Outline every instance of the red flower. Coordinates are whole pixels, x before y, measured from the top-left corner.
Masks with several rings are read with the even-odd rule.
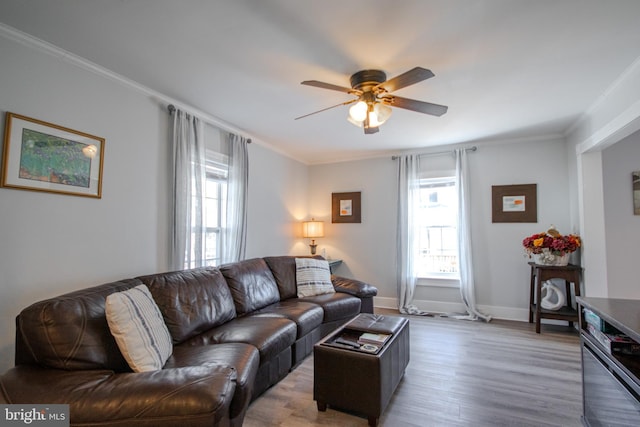
[[[538,233],[525,238],[522,242],[526,252],[530,254],[538,254],[544,252],[544,248],[550,250],[553,254],[562,256],[567,253],[571,253],[578,249],[581,245],[581,241],[579,236],[571,234],[569,235],[561,235],[557,232],[555,237],[547,233]]]

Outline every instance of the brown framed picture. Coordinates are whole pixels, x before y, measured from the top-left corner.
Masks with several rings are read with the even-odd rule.
[[[5,187],[88,197],[101,198],[103,160],[105,139],[50,123],[8,112],[6,118],[1,186]]]
[[[361,223],[361,192],[346,192],[344,193],[332,193],[332,223]]]
[[[537,223],[537,184],[522,184],[520,185],[498,185],[492,186],[492,223],[524,223],[526,222]]]

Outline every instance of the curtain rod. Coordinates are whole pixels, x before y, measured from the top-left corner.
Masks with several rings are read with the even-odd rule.
[[[417,155],[420,157],[425,156],[440,155],[452,153],[455,151],[453,150],[449,151],[445,151],[426,153],[421,153]],[[477,150],[477,146],[471,146],[473,147],[465,148],[465,151],[469,151],[473,152]],[[401,157],[396,155],[391,157],[392,160],[396,160],[400,158]]]
[[[176,111],[176,107],[173,104],[169,104],[167,107],[168,110],[170,115],[174,115],[172,114]],[[247,143],[250,144],[252,143],[251,138],[247,138]],[[233,132],[225,129],[221,129],[228,132],[235,133]],[[212,126],[218,127],[218,126],[212,123],[210,123]],[[207,120],[204,121],[208,123],[209,123]]]

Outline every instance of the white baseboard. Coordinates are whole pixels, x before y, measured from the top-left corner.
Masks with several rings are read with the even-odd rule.
[[[510,320],[528,322],[528,309],[517,308],[496,306],[478,305],[480,311],[497,319]],[[463,313],[467,311],[462,303],[454,303],[437,301],[421,300],[414,300],[413,304],[421,310],[436,313]],[[379,308],[394,309],[398,307],[396,298],[380,297],[374,297],[374,306]]]

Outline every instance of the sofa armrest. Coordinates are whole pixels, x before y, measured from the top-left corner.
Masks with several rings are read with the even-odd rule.
[[[141,373],[116,373],[106,370],[69,371],[39,367],[32,365],[18,365],[0,376],[0,386],[5,398],[9,403],[42,404],[69,404],[71,423],[76,424],[158,425],[174,425],[181,422],[202,425],[226,425],[229,421],[229,408],[235,389],[236,371],[225,365],[206,364],[202,366],[177,368]]]
[[[345,293],[362,298],[372,297],[377,295],[377,288],[367,283],[353,279],[332,275],[332,281],[334,288],[337,292]]]

